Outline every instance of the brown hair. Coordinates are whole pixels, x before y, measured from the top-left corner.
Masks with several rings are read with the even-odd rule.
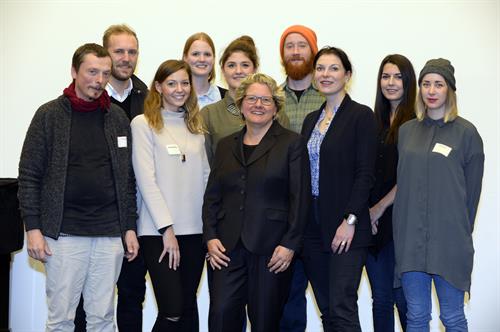
[[[167,60],[161,64],[157,70],[144,103],[144,115],[150,127],[159,132],[163,129],[164,125],[163,119],[161,114],[162,102],[162,97],[155,87],[155,82],[162,83],[171,75],[177,71],[184,70],[187,72],[189,78],[189,82],[191,86],[190,94],[183,107],[185,110],[185,116],[184,120],[189,131],[194,134],[199,134],[204,133],[202,126],[202,120],[200,115],[196,93],[192,85],[192,79],[191,70],[188,64],[181,60]]]
[[[397,140],[400,126],[407,121],[415,118],[416,83],[416,76],[412,64],[405,56],[398,54],[392,54],[385,57],[382,61],[380,65],[377,77],[377,83],[376,98],[374,110],[375,115],[380,131],[384,128],[389,128],[386,138],[387,143],[394,144]],[[391,107],[389,100],[383,95],[381,87],[381,80],[384,66],[389,63],[397,66],[402,76],[403,90],[403,94],[401,100],[398,105],[396,111],[392,124],[390,123]]]
[[[244,35],[234,40],[227,46],[222,55],[220,61],[220,65],[222,69],[227,60],[233,53],[237,52],[241,52],[245,54],[252,62],[256,70],[258,69],[259,65],[259,58],[257,54],[257,50],[255,44],[253,40],[250,36]]]
[[[77,49],[73,55],[72,60],[72,66],[77,73],[80,67],[83,62],[84,58],[87,54],[92,54],[99,58],[110,57],[109,53],[105,48],[100,45],[93,43],[88,43],[81,46]]]
[[[203,32],[199,32],[192,35],[186,40],[183,51],[183,57],[187,57],[190,48],[193,43],[198,40],[206,42],[210,47],[212,51],[214,60],[214,65],[212,68],[211,72],[209,74],[208,81],[212,83],[215,79],[216,74],[215,71],[215,47],[213,41],[209,35]]]

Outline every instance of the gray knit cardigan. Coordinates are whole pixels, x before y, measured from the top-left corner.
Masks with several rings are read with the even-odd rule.
[[[26,230],[39,229],[46,236],[57,239],[60,233],[63,214],[63,208],[70,141],[71,118],[72,112],[69,100],[65,96],[61,96],[41,106],[35,114],[27,132],[22,151],[19,166],[19,188],[18,195],[21,213]],[[137,217],[135,180],[131,160],[131,137],[129,121],[122,110],[118,106],[111,104],[104,117],[104,125],[105,137],[109,148],[119,213],[119,221],[122,237],[127,230],[136,230],[136,221]],[[118,137],[126,137],[127,147],[118,147]]]

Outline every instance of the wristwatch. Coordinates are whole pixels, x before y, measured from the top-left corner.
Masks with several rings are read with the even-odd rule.
[[[348,225],[355,225],[359,222],[358,221],[357,217],[353,214],[346,214],[345,216],[344,214],[344,219],[345,219]]]

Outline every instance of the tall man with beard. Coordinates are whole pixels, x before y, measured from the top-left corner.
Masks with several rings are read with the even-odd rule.
[[[283,32],[280,41],[280,52],[283,66],[287,75],[286,81],[281,85],[286,95],[285,111],[290,120],[290,129],[300,134],[303,121],[307,114],[318,109],[324,103],[324,98],[312,84],[313,72],[313,60],[318,50],[316,33],[309,28],[301,25],[292,25]],[[296,257],[294,264],[294,271],[290,293],[282,318],[280,328],[281,332],[295,331],[294,332],[305,331],[307,323],[307,304],[305,294],[308,283],[304,270],[304,265],[308,260],[306,251]],[[320,310],[324,303],[323,299],[316,297]]]
[[[123,24],[110,26],[103,34],[103,46],[110,54],[112,61],[112,70],[106,89],[112,103],[121,107],[130,121],[136,116],[143,113],[143,106],[147,91],[147,86],[134,73],[137,64],[139,51],[137,35],[131,28]],[[142,307],[145,296],[145,280],[146,270],[144,261],[140,250],[138,257],[130,262],[124,259],[119,279],[117,283],[118,290],[117,321],[118,328],[122,332],[142,332]],[[77,317],[75,318],[76,332],[85,331],[85,315],[81,301],[77,311]]]

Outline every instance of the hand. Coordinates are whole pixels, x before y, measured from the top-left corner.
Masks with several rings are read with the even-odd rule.
[[[378,220],[384,213],[386,209],[386,207],[380,202],[379,202],[369,209],[370,217],[371,221]]]
[[[163,244],[164,248],[159,258],[159,263],[160,263],[168,251],[169,257],[169,268],[172,269],[177,270],[180,264],[180,253],[178,243],[173,230],[172,226],[167,228],[162,237],[163,239]]]
[[[270,272],[279,273],[284,271],[290,266],[294,253],[294,251],[283,246],[278,245],[275,249],[271,258],[267,266]]]
[[[212,239],[207,242],[208,254],[208,260],[213,270],[217,269],[221,270],[222,266],[227,267],[229,262],[230,262],[230,258],[224,254],[226,250],[219,239]]]
[[[376,220],[372,220],[371,223],[371,227],[372,235],[376,235],[378,233],[378,229],[379,221],[377,218]]]
[[[46,262],[47,256],[51,256],[52,253],[43,235],[39,229],[35,229],[27,231],[27,240],[28,242],[27,249],[29,256],[44,263]]]
[[[371,223],[372,233],[373,235],[377,234],[378,230],[379,219],[383,214],[385,211],[386,207],[379,200],[379,202],[369,209]]]
[[[356,226],[347,224],[347,221],[344,219],[340,226],[338,227],[335,235],[332,241],[331,246],[332,251],[341,254],[342,252],[346,253],[349,249],[353,238]]]
[[[139,245],[135,231],[131,230],[128,230],[125,234],[125,241],[126,249],[125,256],[129,262],[133,260],[137,257],[139,248]]]

